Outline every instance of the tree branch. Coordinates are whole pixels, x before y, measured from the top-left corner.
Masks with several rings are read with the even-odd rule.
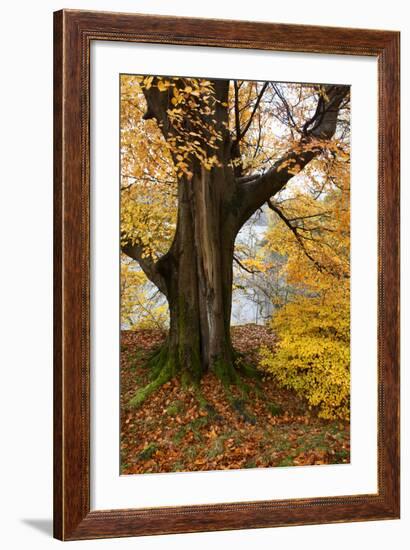
[[[156,119],[158,125],[161,130],[166,140],[171,132],[171,126],[167,110],[172,107],[171,100],[173,96],[173,86],[164,91],[160,91],[158,87],[158,82],[163,79],[160,77],[154,77],[149,88],[143,86],[142,90],[147,103],[147,109],[142,118],[145,120]],[[181,88],[184,86],[183,79],[174,80],[174,86]]]
[[[143,271],[150,281],[154,283],[161,292],[166,296],[168,296],[168,291],[166,281],[165,279],[158,270],[158,262],[156,262],[150,257],[144,256],[143,251],[143,247],[137,243],[133,244],[127,243],[121,246],[122,252],[132,259],[137,261]]]
[[[241,141],[247,132],[251,124],[253,118],[259,105],[265,91],[269,83],[270,82],[265,82],[260,92],[259,93],[254,105],[253,108],[252,112],[248,121],[245,127],[241,132],[240,130],[239,136],[237,133],[237,141]]]
[[[272,87],[274,91],[277,95],[281,101],[285,109],[289,125],[298,131],[299,131],[296,124],[292,114],[291,110],[287,101],[279,89],[278,86],[272,83]]]
[[[349,93],[349,86],[329,86],[324,86],[324,93],[319,98],[316,112],[315,123],[308,131],[306,127],[306,133],[297,146],[285,153],[283,157],[278,160],[263,174],[255,177],[249,176],[243,181],[239,183],[240,188],[239,193],[241,200],[241,206],[238,217],[238,230],[255,211],[259,208],[271,197],[278,193],[294,175],[298,173],[314,158],[324,149],[319,143],[332,138],[336,130],[340,106]]]
[[[247,268],[234,254],[233,259],[239,266],[242,269],[250,274],[253,274],[261,272],[258,270],[253,270],[249,268]]]
[[[235,141],[239,143],[240,137],[240,124],[239,103],[239,90],[237,80],[233,80],[234,88],[234,103],[235,123],[235,127],[236,137]]]
[[[284,214],[281,209],[274,205],[270,199],[268,199],[267,203],[270,209],[276,213],[279,217],[292,232],[294,235],[303,252],[306,256],[316,267],[319,271],[323,271],[323,266],[313,258],[306,248],[302,238],[298,232],[297,227],[293,226],[288,219]]]

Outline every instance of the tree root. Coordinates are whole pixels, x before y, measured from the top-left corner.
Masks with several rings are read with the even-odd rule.
[[[180,368],[176,353],[170,353],[168,345],[163,345],[152,353],[145,366],[150,370],[149,382],[145,387],[138,389],[135,394],[128,403],[128,407],[134,409],[139,408],[148,397],[178,374],[180,375],[182,387],[186,389],[191,387],[199,389],[199,380],[188,371]],[[235,353],[235,362],[228,362],[221,360],[216,361],[212,368],[215,375],[221,382],[225,390],[228,399],[234,408],[246,419],[247,415],[244,409],[244,403],[251,389],[249,385],[244,382],[244,378],[251,378],[257,386],[259,382],[260,374],[254,367],[245,363],[240,355]],[[229,388],[233,386],[237,387],[241,392],[241,398],[234,397]],[[258,388],[254,387],[256,392]]]
[[[163,367],[155,379],[150,382],[147,386],[138,390],[128,404],[130,408],[139,408],[142,403],[153,393],[161,386],[166,383],[172,378],[173,374],[173,367],[172,362],[168,361],[168,363]]]
[[[140,407],[147,398],[163,385],[179,374],[182,386],[185,389],[198,386],[198,382],[193,374],[180,368],[180,364],[178,361],[177,354],[169,351],[168,345],[163,345],[152,354],[145,365],[150,371],[149,377],[150,381],[148,385],[138,390],[128,403],[128,407],[135,409]]]
[[[150,369],[150,383],[144,387],[139,389],[128,403],[128,408],[139,408],[144,401],[153,393],[172,378],[175,374],[176,368],[176,362],[173,354],[169,354],[167,346],[163,346],[152,354],[148,361],[146,366]]]

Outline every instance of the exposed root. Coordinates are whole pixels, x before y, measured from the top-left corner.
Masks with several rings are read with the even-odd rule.
[[[237,370],[232,362],[228,362],[221,359],[218,359],[213,366],[213,371],[218,379],[220,380],[225,388],[229,387],[231,385],[240,385],[243,383],[241,378]]]
[[[170,352],[167,344],[155,350],[148,360],[146,366],[150,371],[150,382],[144,387],[139,389],[131,399],[128,404],[129,408],[139,408],[146,399],[175,376],[179,375],[182,387],[186,389],[193,388],[198,390],[200,379],[198,375],[199,372],[199,364],[194,366],[198,368],[189,370],[182,369],[176,353]],[[261,374],[254,368],[248,365],[237,355],[235,362],[229,362],[221,360],[216,361],[213,366],[213,372],[220,381],[225,389],[228,399],[236,410],[246,419],[243,403],[250,390],[249,385],[244,382],[244,377],[252,378],[257,385]],[[237,400],[233,395],[230,390],[233,385],[240,390],[242,395],[240,400],[241,404],[238,405]]]
[[[250,392],[254,394],[266,402],[266,398],[262,390],[262,380],[263,374],[255,367],[251,365],[245,360],[245,356],[235,350],[234,353],[234,362],[229,363],[221,361],[217,361],[214,365],[213,369],[216,376],[222,383],[228,401],[232,407],[245,422],[255,424],[256,420],[248,411],[246,406]],[[233,386],[241,391],[239,396],[232,391]],[[246,383],[245,379],[252,380],[251,384]]]
[[[198,387],[198,377],[185,369],[181,369],[176,353],[170,352],[168,346],[165,345],[155,351],[148,360],[146,366],[150,371],[150,383],[144,387],[139,389],[128,403],[128,408],[139,408],[147,398],[163,385],[178,375],[180,376],[181,384],[183,388]]]
[[[137,408],[153,393],[160,387],[167,382],[173,377],[174,371],[173,361],[169,360],[162,368],[156,378],[143,388],[140,388],[129,402],[129,408]]]
[[[151,382],[144,387],[138,390],[128,404],[129,408],[137,408],[153,393],[160,387],[171,379],[175,375],[176,369],[176,363],[174,355],[169,353],[167,345],[165,345],[154,352],[149,359],[146,366],[151,370],[150,375]]]
[[[252,415],[250,414],[246,408],[246,400],[244,399],[237,398],[231,397],[229,400],[233,408],[237,411],[239,415],[244,421],[254,425],[256,424],[256,418]]]

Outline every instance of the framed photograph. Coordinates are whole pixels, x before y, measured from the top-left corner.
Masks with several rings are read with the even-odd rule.
[[[67,540],[389,519],[399,518],[399,32],[64,10],[54,15],[54,537]]]

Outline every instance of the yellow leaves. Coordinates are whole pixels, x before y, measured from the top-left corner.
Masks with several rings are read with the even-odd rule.
[[[350,378],[349,306],[348,291],[345,287],[334,292],[328,299],[327,306],[323,306],[322,298],[301,297],[281,309],[275,316],[272,322],[272,327],[280,339],[275,351],[264,347],[261,351],[261,366],[272,374],[281,386],[294,389],[298,394],[306,398],[309,404],[319,409],[318,415],[324,418],[349,418]]]
[[[296,163],[293,167],[288,170],[292,175],[297,175],[300,171],[301,169],[300,165]]]
[[[152,285],[144,274],[138,267],[123,255],[121,258],[121,322],[122,326],[132,329],[166,329],[169,318],[168,308],[165,299],[159,295],[152,296]]]
[[[247,258],[243,259],[241,263],[250,270],[253,271],[264,272],[268,270],[269,268],[269,263],[266,262],[265,258],[261,257],[256,257],[254,258]]]
[[[277,171],[280,172],[286,169],[291,174],[295,175],[299,173],[301,169],[301,166],[297,163],[295,159],[291,158],[289,158],[284,161],[277,167]]]
[[[287,258],[284,274],[289,283],[301,289],[307,288],[311,291],[321,291],[334,283],[334,278],[343,279],[349,276],[350,268],[350,210],[349,173],[347,169],[337,181],[339,188],[334,187],[332,180],[327,181],[320,172],[316,163],[314,173],[305,170],[304,176],[287,187],[285,201],[281,202],[280,209],[295,229],[294,233],[276,214],[272,214],[273,218],[271,226],[266,235],[266,249],[271,252],[278,253]]]
[[[204,158],[202,163],[205,168],[205,169],[210,170],[214,167],[217,166],[221,166],[221,165],[216,155],[212,155],[214,156],[206,157]]]
[[[146,103],[142,89],[156,86],[160,89],[174,85],[170,79],[155,79],[151,77],[140,77],[124,74],[121,78],[121,229],[123,241],[138,242],[143,248],[143,257],[157,257],[168,250],[175,231],[176,213],[176,188],[177,182],[169,147],[155,121],[145,121],[142,117],[146,110]]]
[[[327,101],[329,101],[329,98],[327,94],[326,93],[324,86],[321,86],[319,92],[320,95]]]
[[[150,173],[157,170],[159,160],[161,174],[158,179],[162,179],[162,173],[167,172],[166,179],[186,178],[191,179],[193,174],[192,163],[196,159],[207,171],[220,165],[217,156],[209,152],[218,149],[218,142],[222,141],[221,131],[215,126],[214,112],[216,102],[212,83],[204,79],[169,77],[139,77],[124,75],[121,80],[121,126],[122,166],[130,165],[123,172],[132,173],[138,179],[145,175],[144,171]],[[146,110],[145,99],[141,90],[148,90],[152,87],[157,87],[160,92],[168,92],[169,101],[167,112],[170,129],[165,140],[156,122],[151,120],[145,121],[141,118]],[[204,116],[209,117],[208,121]]]
[[[350,259],[350,201],[348,164],[338,156],[329,160],[313,161],[287,188],[280,205],[281,211],[295,229],[297,237],[276,214],[272,214],[273,218],[271,227],[266,235],[266,249],[285,258],[280,275],[294,289],[290,301],[275,311],[270,326],[279,338],[275,351],[266,347],[261,350],[261,366],[272,374],[281,386],[291,388],[306,399],[311,407],[317,407],[319,416],[329,418],[349,418],[350,380],[350,295],[349,291]],[[336,144],[329,144],[332,149],[339,151],[340,147]]]
[[[158,81],[157,86],[159,91],[162,92],[167,91],[172,84],[168,81],[163,79],[158,79]]]
[[[143,80],[143,84],[147,90],[151,88],[153,80],[153,76],[148,76]]]
[[[171,103],[176,106],[177,105],[180,103],[184,102],[184,96],[176,86],[174,86],[173,91],[173,96],[171,100]]]

